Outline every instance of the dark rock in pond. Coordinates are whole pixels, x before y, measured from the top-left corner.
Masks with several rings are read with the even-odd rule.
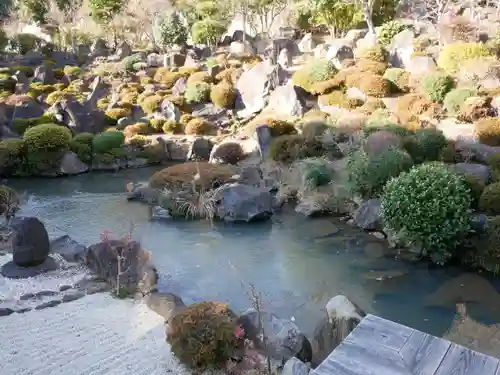
[[[208,161],[210,157],[211,152],[214,146],[214,144],[209,138],[198,137],[191,143],[186,160],[187,161]]]
[[[217,206],[216,216],[221,219],[227,222],[249,222],[269,219],[273,213],[273,197],[269,189],[240,184],[238,183],[226,184],[224,189],[220,192],[219,203]]]
[[[381,218],[381,203],[379,199],[370,199],[370,200],[363,202],[358,209],[354,212],[353,217],[353,223],[358,227],[364,230],[370,231],[382,229]]]
[[[21,267],[32,267],[40,265],[47,259],[50,249],[49,237],[44,225],[38,218],[32,217],[22,217],[14,219],[11,225],[12,229],[11,241],[13,254],[13,260],[15,264]]]
[[[368,272],[363,274],[363,277],[368,280],[381,281],[389,280],[392,279],[399,278],[408,274],[408,270],[372,270]]]
[[[40,310],[48,308],[57,306],[63,302],[60,300],[52,300],[41,304],[35,307],[35,310]]]
[[[85,256],[86,248],[84,245],[80,244],[67,235],[64,235],[55,239],[50,242],[50,249],[51,253],[61,255],[66,261],[71,262],[75,262],[82,261]]]
[[[63,295],[61,302],[64,303],[71,302],[79,299],[84,297],[85,295],[85,293],[81,291],[73,291],[70,293],[66,293],[68,294]]]
[[[30,308],[22,308],[15,311],[15,312],[20,314],[23,313],[33,310]]]
[[[312,358],[311,346],[308,340],[300,331],[297,325],[289,320],[281,319],[272,313],[265,311],[261,311],[260,314],[253,308],[243,313],[237,320],[237,324],[241,325],[245,333],[245,338],[253,342],[254,346],[257,350],[274,359],[281,360],[287,360],[293,357],[299,358],[305,362],[310,362]],[[266,335],[266,340],[267,354],[266,352],[259,327],[261,321]]]
[[[329,354],[339,345],[360,322],[366,315],[359,307],[350,301],[345,296],[339,295],[330,300],[326,306],[327,316],[319,321],[315,329],[312,340],[313,358],[312,362],[313,366],[317,366],[326,359]]]
[[[0,317],[3,316],[7,316],[13,314],[15,311],[9,308],[1,308],[0,306]]]
[[[164,318],[167,323],[177,314],[184,310],[186,306],[180,297],[174,294],[170,293],[152,292],[145,297],[145,301],[148,307],[153,311]]]
[[[62,292],[66,291],[73,288],[71,285],[63,285],[59,287],[59,291]]]
[[[141,249],[140,244],[134,241],[127,242],[116,240],[111,240],[90,246],[86,255],[85,263],[96,275],[111,284],[113,288],[118,288],[117,284],[128,293],[132,295],[139,293],[149,293],[156,286],[158,279],[158,274],[151,260],[151,253]]]
[[[159,206],[155,206],[151,208],[151,215],[150,220],[162,221],[167,220],[171,220],[172,216],[168,210]]]
[[[0,269],[0,274],[5,277],[15,279],[29,278],[48,272],[56,270],[59,268],[56,261],[49,256],[43,263],[36,266],[28,267],[23,267],[16,265],[13,260],[4,264]]]

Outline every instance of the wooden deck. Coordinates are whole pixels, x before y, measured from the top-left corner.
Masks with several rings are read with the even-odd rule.
[[[450,342],[373,315],[367,315],[361,322],[337,348],[330,354],[328,358],[313,371],[310,375],[500,375],[500,363],[499,359],[482,354]]]

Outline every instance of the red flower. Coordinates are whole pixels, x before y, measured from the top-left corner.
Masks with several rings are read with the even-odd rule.
[[[234,332],[236,337],[240,338],[240,339],[244,338],[245,333],[244,328],[240,325],[235,327],[235,331]]]

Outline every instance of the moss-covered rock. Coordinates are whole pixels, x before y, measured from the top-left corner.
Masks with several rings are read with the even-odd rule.
[[[183,133],[184,128],[182,124],[173,120],[167,120],[162,127],[162,131],[167,134],[179,134]]]
[[[225,81],[216,85],[212,86],[210,94],[210,99],[216,106],[224,108],[233,109],[236,97],[236,91],[232,85],[229,82]]]
[[[317,59],[319,60],[314,60],[293,74],[292,79],[293,84],[304,89],[304,90],[312,93],[313,85],[318,82],[326,81],[333,78],[337,72],[337,70],[332,62],[328,60],[324,59]]]
[[[437,102],[442,102],[447,94],[452,90],[454,83],[453,78],[446,74],[439,72],[435,72],[425,76],[420,83],[420,89],[423,94],[430,100]]]
[[[215,126],[212,123],[201,118],[194,118],[188,122],[185,128],[185,133],[189,135],[208,135],[213,134],[216,130]]]

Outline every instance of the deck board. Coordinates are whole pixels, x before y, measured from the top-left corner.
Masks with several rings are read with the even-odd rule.
[[[367,315],[361,322],[337,348],[310,375],[500,375],[500,360],[468,349],[450,342],[382,318],[371,315]]]

